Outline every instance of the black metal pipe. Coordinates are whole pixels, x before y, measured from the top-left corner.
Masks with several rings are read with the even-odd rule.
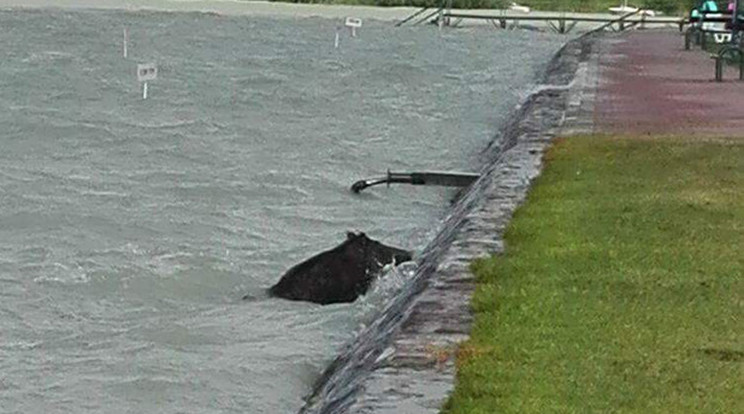
[[[481,176],[474,173],[450,172],[422,172],[400,173],[388,171],[386,176],[357,181],[351,187],[351,192],[358,193],[364,189],[376,185],[398,183],[417,185],[444,186],[457,187],[467,187]]]

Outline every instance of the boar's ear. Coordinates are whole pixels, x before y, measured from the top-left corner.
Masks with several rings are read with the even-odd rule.
[[[347,240],[352,240],[358,236],[355,233],[351,232],[347,232]]]

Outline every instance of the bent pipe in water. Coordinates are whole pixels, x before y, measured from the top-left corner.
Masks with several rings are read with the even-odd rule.
[[[454,187],[467,187],[480,177],[480,174],[473,173],[451,172],[421,172],[401,173],[391,172],[389,169],[385,177],[381,177],[357,181],[351,187],[351,192],[358,193],[364,189],[373,186],[381,184],[402,183],[416,185],[449,186]]]

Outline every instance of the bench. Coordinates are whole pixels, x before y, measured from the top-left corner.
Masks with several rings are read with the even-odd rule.
[[[723,79],[723,69],[726,59],[729,58],[735,62],[738,58],[739,72],[739,81],[744,80],[744,51],[742,51],[741,44],[735,44],[733,42],[723,46],[717,53],[711,55],[710,57],[715,60],[715,80],[720,83]]]
[[[712,0],[701,0],[696,9],[691,10],[689,21],[690,26],[685,33],[685,50],[689,50],[693,40],[706,50],[706,38],[712,35],[717,44],[723,44],[718,51],[710,56],[715,62],[715,79],[718,83],[723,80],[723,70],[727,61],[738,62],[739,70],[739,81],[744,80],[744,0],[733,0],[733,3],[723,7]],[[718,11],[726,9],[725,13]]]
[[[716,43],[726,43],[731,41],[732,30],[726,29],[711,28],[708,24],[719,24],[724,25],[732,21],[732,13],[708,12],[700,12],[700,17],[689,17],[690,25],[685,33],[685,50],[689,50],[693,42],[700,45],[704,49],[707,47],[707,36],[713,34]]]

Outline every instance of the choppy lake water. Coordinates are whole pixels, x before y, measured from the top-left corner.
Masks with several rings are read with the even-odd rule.
[[[294,413],[327,362],[406,280],[405,268],[391,274],[354,304],[322,306],[266,298],[262,292],[292,265],[343,240],[347,230],[359,229],[388,244],[419,250],[432,238],[454,192],[448,189],[408,187],[374,188],[358,196],[349,192],[351,182],[386,171],[449,170],[478,171],[479,154],[566,38],[551,35],[480,27],[439,32],[436,27],[393,28],[392,24],[366,20],[356,39],[342,31],[339,49],[333,48],[337,20],[231,17],[194,13],[37,10],[0,12],[0,406],[3,413],[182,413]],[[157,62],[159,78],[149,84],[149,98],[143,101],[135,73],[136,63]],[[129,30],[128,60],[122,57],[123,29]]]

